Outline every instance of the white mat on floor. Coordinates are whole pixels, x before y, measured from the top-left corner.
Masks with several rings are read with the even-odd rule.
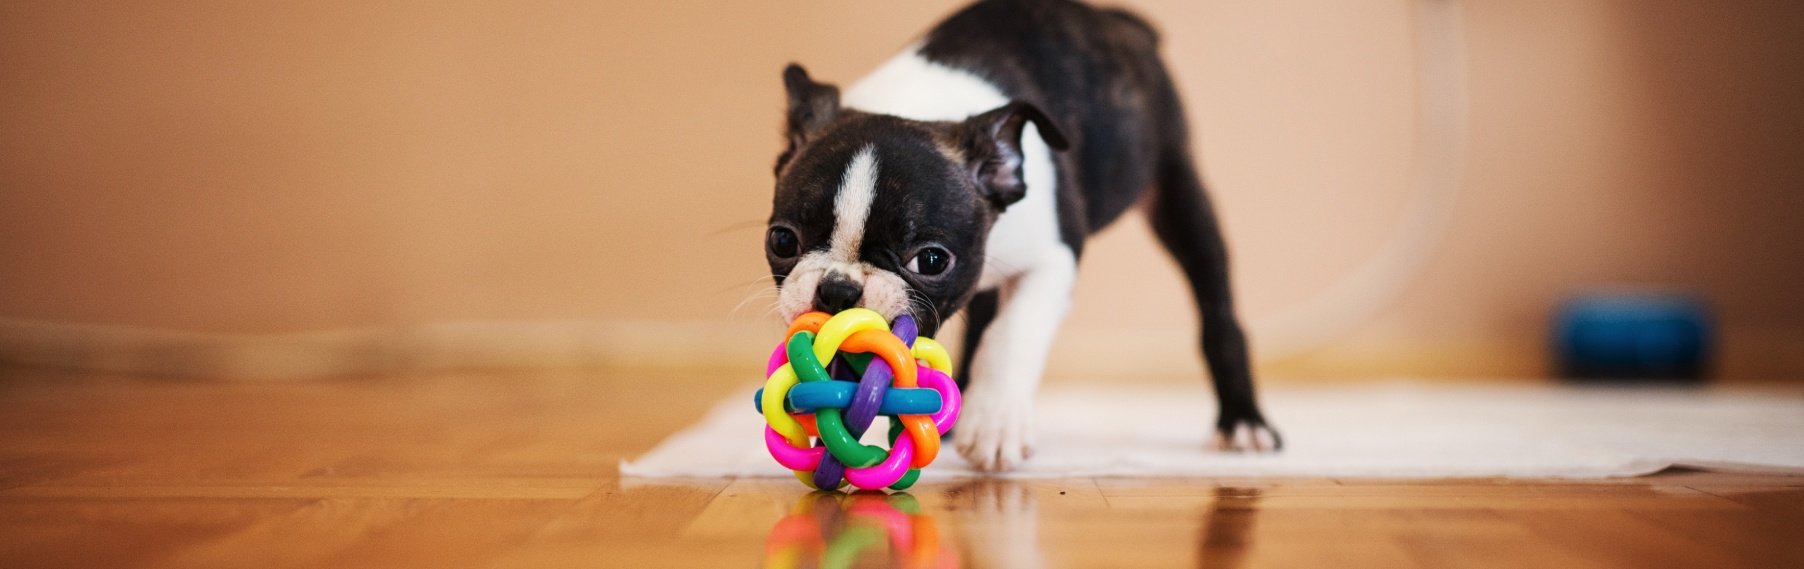
[[[1642,475],[1673,466],[1727,470],[1804,473],[1804,392],[1516,386],[1457,386],[1397,383],[1365,386],[1268,389],[1263,395],[1267,416],[1285,437],[1285,450],[1269,455],[1220,453],[1205,449],[1215,403],[1202,386],[1052,387],[1043,391],[1038,405],[1038,443],[1035,457],[1009,477],[1105,476],[1257,476],[1427,478],[1459,477],[1592,478]],[[622,475],[641,477],[790,476],[768,456],[762,442],[763,419],[753,410],[750,391],[733,395],[692,426],[673,435],[642,457],[619,464]],[[926,473],[929,480],[974,474],[950,447]]]

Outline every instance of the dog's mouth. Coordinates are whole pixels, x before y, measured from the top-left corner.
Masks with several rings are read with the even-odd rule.
[[[897,310],[883,310],[876,307],[859,304],[843,310],[835,310],[816,305],[800,309],[779,310],[778,315],[784,322],[790,322],[808,313],[818,312],[831,315],[844,310],[857,309],[871,310],[881,315],[886,323],[893,325],[901,318],[906,316],[918,323],[923,323],[926,315],[918,311],[913,306]]]
[[[833,271],[827,267],[793,272],[779,289],[777,303],[778,315],[788,322],[806,313],[818,310],[831,313],[838,307],[858,307],[875,311],[891,322],[904,314],[912,316],[919,322],[932,308],[931,300],[913,289],[896,273],[865,265],[854,271]]]

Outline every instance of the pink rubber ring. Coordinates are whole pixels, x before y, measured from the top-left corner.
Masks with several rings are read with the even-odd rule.
[[[776,347],[769,359],[765,376],[768,377],[784,364],[789,362],[785,351],[786,343],[780,342]]]
[[[848,481],[862,489],[875,490],[883,488],[895,483],[907,472],[915,454],[915,444],[913,438],[908,436],[900,436],[896,441],[887,458],[878,464],[862,468],[848,468],[845,475]]]
[[[942,405],[941,410],[930,415],[930,419],[934,422],[940,434],[948,432],[958,419],[962,403],[962,397],[953,380],[942,371],[922,366],[917,380],[919,385],[939,392],[942,398]]]
[[[822,459],[824,452],[824,447],[814,447],[803,449],[792,446],[783,436],[767,425],[764,438],[768,449],[772,457],[781,465],[792,470],[807,470],[811,471],[817,467]]]

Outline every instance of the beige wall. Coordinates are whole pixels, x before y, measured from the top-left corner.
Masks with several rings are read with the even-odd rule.
[[[822,79],[852,81],[957,4],[813,2],[292,3],[5,3],[0,18],[0,317],[20,321],[122,325],[172,330],[257,334],[462,321],[716,322],[735,330],[765,323],[768,300],[746,298],[768,284],[759,250],[779,123],[781,64],[800,60]],[[1451,231],[1403,297],[1334,345],[1266,364],[1273,373],[1294,375],[1533,374],[1543,368],[1537,349],[1549,306],[1570,289],[1615,284],[1696,289],[1717,305],[1729,335],[1724,373],[1738,377],[1801,376],[1804,258],[1804,11],[1792,2],[1534,2],[1463,2],[1470,108],[1466,167]],[[1384,247],[1408,202],[1417,126],[1413,2],[1281,1],[1127,2],[1157,22],[1200,138],[1199,152],[1232,240],[1243,313],[1255,324],[1311,297]],[[1161,365],[1190,371],[1188,303],[1176,274],[1133,219],[1107,231],[1091,250],[1065,342],[1068,358],[1117,338],[1151,338]]]

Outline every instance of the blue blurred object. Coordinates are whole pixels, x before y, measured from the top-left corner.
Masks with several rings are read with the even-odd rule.
[[[1658,380],[1701,381],[1710,368],[1715,334],[1708,306],[1695,296],[1680,294],[1588,294],[1575,297],[1562,304],[1554,319],[1553,346],[1559,371],[1563,377],[1581,380]]]

